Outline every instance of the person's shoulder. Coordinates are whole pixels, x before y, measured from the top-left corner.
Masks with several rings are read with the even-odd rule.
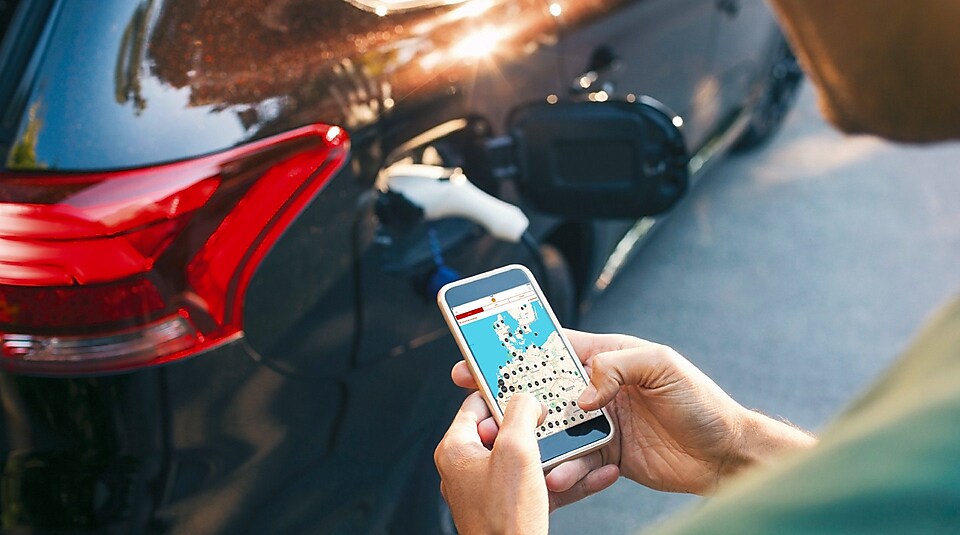
[[[956,401],[960,404],[960,299],[956,299],[932,315],[904,353],[873,387],[838,420],[839,424],[848,417],[854,417],[860,413],[876,410],[884,410],[882,406],[892,403],[903,405],[923,404],[926,400],[939,395],[957,395]]]

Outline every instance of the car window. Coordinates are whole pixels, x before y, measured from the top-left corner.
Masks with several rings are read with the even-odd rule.
[[[459,4],[468,0],[346,0],[350,3],[368,11],[372,11],[382,16],[392,13],[417,9]]]
[[[11,21],[13,17],[13,14],[19,4],[23,3],[22,1],[12,0],[0,0],[0,41],[6,33]]]
[[[26,97],[25,93],[29,85],[24,76],[28,69],[38,43],[50,17],[54,3],[54,0],[0,0],[0,154],[4,154],[10,143]]]
[[[148,44],[152,21],[164,21],[164,12],[186,25],[209,21],[210,11],[192,0],[172,2],[144,2],[140,0],[113,0],[98,2],[95,10],[82,0],[54,0],[48,24],[42,29],[27,66],[11,94],[6,115],[11,129],[0,135],[0,163],[10,170],[84,171],[138,167],[188,158],[233,146],[250,135],[235,110],[204,101],[195,101],[190,88],[175,87],[154,75]],[[182,60],[178,66],[187,72],[189,63]]]

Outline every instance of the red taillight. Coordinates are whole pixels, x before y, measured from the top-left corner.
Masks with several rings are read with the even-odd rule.
[[[6,368],[25,373],[85,373],[122,370],[189,356],[241,335],[243,295],[255,269],[282,232],[348,158],[349,141],[340,127],[313,125],[207,157],[143,169],[83,174],[0,174],[0,361]]]

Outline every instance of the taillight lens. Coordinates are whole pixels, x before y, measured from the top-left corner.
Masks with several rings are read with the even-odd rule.
[[[5,368],[24,373],[58,374],[97,373],[160,363],[192,355],[242,335],[242,306],[246,287],[260,261],[291,222],[347,160],[350,145],[346,133],[336,126],[312,125],[206,157],[142,169],[97,173],[56,174],[0,173],[0,360]]]

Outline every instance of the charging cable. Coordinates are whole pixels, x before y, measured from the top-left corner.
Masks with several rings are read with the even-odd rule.
[[[401,195],[408,201],[422,210],[424,219],[428,221],[451,217],[461,217],[477,223],[493,236],[501,240],[513,243],[521,243],[528,248],[536,269],[541,275],[543,289],[547,293],[547,272],[537,241],[529,231],[529,220],[520,208],[486,193],[471,182],[460,169],[432,165],[399,163],[388,167],[381,172],[378,183],[382,191]],[[454,274],[443,262],[438,239],[432,228],[430,234],[431,247],[439,273],[430,284],[431,290],[437,289]]]

